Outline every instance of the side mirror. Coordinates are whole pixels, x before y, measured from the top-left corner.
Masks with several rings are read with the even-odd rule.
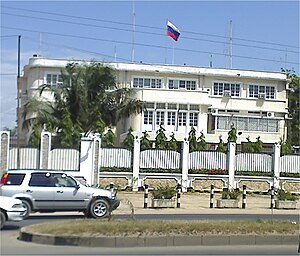
[[[75,188],[78,189],[80,188],[80,184],[78,183],[76,183]]]

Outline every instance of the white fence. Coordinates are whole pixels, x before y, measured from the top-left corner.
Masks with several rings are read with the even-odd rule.
[[[34,148],[21,148],[20,151],[20,166],[23,168],[30,169],[28,168],[38,169],[39,167],[39,160],[40,152],[38,149]],[[18,152],[17,148],[11,148],[9,151],[8,165],[8,169],[16,169],[17,167],[17,158]]]
[[[114,167],[131,168],[132,164],[132,154],[129,150],[121,148],[103,148],[101,149],[100,166],[103,167]]]
[[[188,169],[226,169],[226,154],[221,152],[213,151],[195,151],[197,152],[193,152],[189,153],[189,156]]]
[[[292,173],[299,173],[300,171],[300,156],[294,155],[285,155],[287,156],[282,156],[280,159],[280,170],[281,172]]]
[[[245,171],[264,172],[271,172],[272,170],[272,158],[271,156],[266,154],[246,153],[241,153],[236,155],[236,166],[235,170],[238,171]]]
[[[50,151],[50,156],[49,169],[60,170],[79,170],[80,157],[80,153],[78,150],[72,149],[54,149]]]
[[[150,168],[175,169],[179,169],[180,167],[180,153],[176,152],[177,151],[165,150],[145,150],[140,152],[140,168]]]

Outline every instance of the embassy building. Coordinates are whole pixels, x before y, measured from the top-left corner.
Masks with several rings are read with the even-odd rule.
[[[119,122],[116,128],[117,143],[120,144],[126,136],[128,130],[131,126],[134,136],[142,137],[144,130],[149,134],[150,140],[154,140],[158,130],[161,125],[165,128],[168,140],[173,132],[177,141],[184,141],[193,126],[197,133],[197,137],[203,132],[207,143],[213,145],[218,144],[220,136],[226,142],[232,123],[240,134],[236,143],[240,144],[247,141],[247,137],[254,142],[259,135],[261,141],[266,145],[271,145],[281,140],[287,140],[288,98],[289,80],[286,74],[278,72],[272,72],[202,67],[136,63],[106,62],[102,64],[109,66],[115,70],[117,86],[128,87],[135,89],[135,97],[145,103],[145,107],[142,113],[132,116]],[[24,67],[20,80],[21,108],[31,97],[39,95],[39,87],[44,84],[58,87],[62,83],[61,72],[68,63],[88,63],[84,61],[79,61],[60,59],[49,59],[34,55]],[[43,92],[44,100],[53,100],[52,94]],[[28,131],[23,131],[21,137],[28,141],[29,137]]]

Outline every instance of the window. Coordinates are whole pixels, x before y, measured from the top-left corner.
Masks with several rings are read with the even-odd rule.
[[[162,111],[157,111],[156,114],[156,124],[159,125],[164,125],[164,112]]]
[[[25,176],[25,174],[8,174],[8,176],[5,182],[5,185],[21,185]]]
[[[151,125],[153,124],[153,111],[144,111],[144,124]]]
[[[249,85],[249,97],[252,98],[260,98],[262,94],[263,96],[263,98],[270,99],[275,99],[275,88],[274,86],[270,86],[254,85]]]
[[[61,75],[59,74],[50,74],[50,73],[46,75],[46,83],[48,86],[57,87],[61,86],[63,82],[62,79]]]
[[[33,173],[29,182],[29,186],[34,186],[49,187],[54,186],[53,179],[52,181],[51,174],[47,173]]]
[[[162,86],[162,81],[161,79],[153,78],[135,78],[137,77],[133,78],[133,87],[136,88],[161,88]]]
[[[168,82],[168,88],[171,89],[181,89],[192,90],[196,90],[196,81],[194,80],[178,80],[170,79]]]
[[[76,187],[77,184],[75,180],[74,180],[70,177],[69,177],[65,174],[55,174],[53,175],[54,185],[57,187]]]
[[[232,83],[214,82],[213,89],[213,95],[222,96],[225,94],[224,92],[228,93],[228,96],[234,96],[239,97],[240,95],[240,84]]]
[[[244,131],[251,131],[270,132],[278,132],[279,130],[279,125],[278,120],[269,118],[263,118],[241,117],[219,116],[217,116],[217,129],[224,130],[230,130],[231,123],[232,125],[233,123],[237,130]]]
[[[189,113],[189,126],[197,127],[198,125],[198,113]]]
[[[186,126],[186,112],[179,112],[178,115],[178,126]]]
[[[175,125],[176,116],[176,112],[168,112],[167,126],[168,125]]]

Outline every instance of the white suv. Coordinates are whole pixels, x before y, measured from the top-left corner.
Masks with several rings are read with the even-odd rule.
[[[77,181],[76,179],[62,171],[42,170],[9,170],[3,174],[0,184],[0,195],[5,196],[9,196],[20,199],[27,210],[24,216],[24,218],[28,217],[31,211],[45,212],[66,211],[82,211],[87,217],[100,218],[106,217],[119,206],[120,202],[116,197],[115,193],[109,190],[84,186]]]

